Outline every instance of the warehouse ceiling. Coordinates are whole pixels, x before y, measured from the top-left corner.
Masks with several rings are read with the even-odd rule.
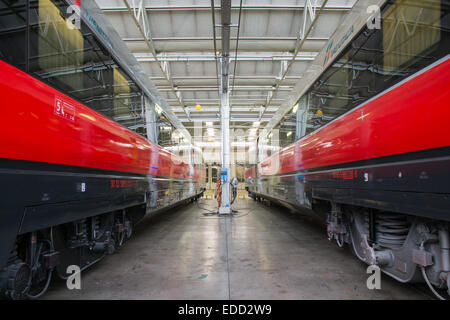
[[[244,128],[262,126],[271,118],[307,69],[309,64],[341,23],[345,15],[353,6],[356,0],[328,0],[321,10],[324,0],[234,0],[231,7],[231,31],[230,66],[231,128]],[[99,5],[168,103],[174,113],[192,134],[195,121],[220,128],[220,104],[216,61],[221,51],[220,1],[198,0],[95,0]],[[216,43],[214,39],[212,11],[215,19]]]

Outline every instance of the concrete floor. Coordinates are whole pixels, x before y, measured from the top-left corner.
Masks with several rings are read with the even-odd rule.
[[[82,290],[68,290],[63,282],[54,282],[43,299],[390,299],[429,299],[430,296],[409,285],[402,284],[382,274],[381,290],[368,290],[366,286],[366,265],[355,258],[348,248],[338,248],[336,244],[328,241],[324,229],[307,218],[280,207],[268,207],[249,199],[238,199],[234,207],[239,211],[233,218],[227,218],[208,215],[209,210],[213,210],[216,201],[202,199],[197,203],[147,218],[136,228],[134,235],[118,253],[108,256],[96,265],[82,273]]]

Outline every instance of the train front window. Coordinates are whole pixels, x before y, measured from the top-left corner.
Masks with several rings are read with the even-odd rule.
[[[18,68],[25,70],[26,64],[26,15],[26,1],[22,0],[16,1],[0,0],[0,59],[13,65]]]

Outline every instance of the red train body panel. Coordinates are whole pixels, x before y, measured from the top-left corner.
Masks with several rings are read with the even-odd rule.
[[[190,172],[188,164],[176,156],[87,107],[75,100],[8,64],[0,60],[0,93],[2,100],[0,127],[0,158],[33,161],[117,171],[177,178],[200,178],[199,173]]]
[[[441,63],[388,91],[345,115],[321,129],[298,141],[293,145],[262,161],[258,168],[258,175],[266,176],[325,167],[357,161],[423,150],[450,146],[450,59],[448,55]]]
[[[191,145],[187,145],[188,157],[174,155],[155,143],[168,147],[177,144],[171,135],[176,129],[163,109],[156,106],[162,98],[139,67],[134,57],[106,19],[94,1],[76,2],[82,12],[79,30],[73,33],[68,23],[70,1],[0,1],[2,10],[0,29],[0,97],[0,195],[0,298],[20,299],[41,296],[46,290],[53,274],[66,279],[68,265],[77,265],[82,270],[94,264],[107,254],[112,254],[130,238],[135,226],[143,217],[200,198],[204,190],[205,173],[203,169],[201,150]],[[30,295],[42,282],[47,283],[37,296]],[[41,23],[48,23],[45,32],[41,32]],[[45,256],[51,257],[52,263],[43,263]],[[77,41],[72,41],[74,33]]]

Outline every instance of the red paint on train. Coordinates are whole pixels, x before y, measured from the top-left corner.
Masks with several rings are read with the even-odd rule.
[[[322,167],[356,161],[441,147],[450,146],[450,58],[441,63],[344,116],[325,127],[298,141],[293,145],[262,161],[258,167],[259,175],[270,175]]]
[[[199,169],[195,168],[189,169],[189,165],[176,156],[166,151],[161,147],[154,144],[51,87],[12,66],[0,60],[0,93],[1,101],[0,136],[0,158],[24,160],[136,173],[181,178],[192,178]]]

